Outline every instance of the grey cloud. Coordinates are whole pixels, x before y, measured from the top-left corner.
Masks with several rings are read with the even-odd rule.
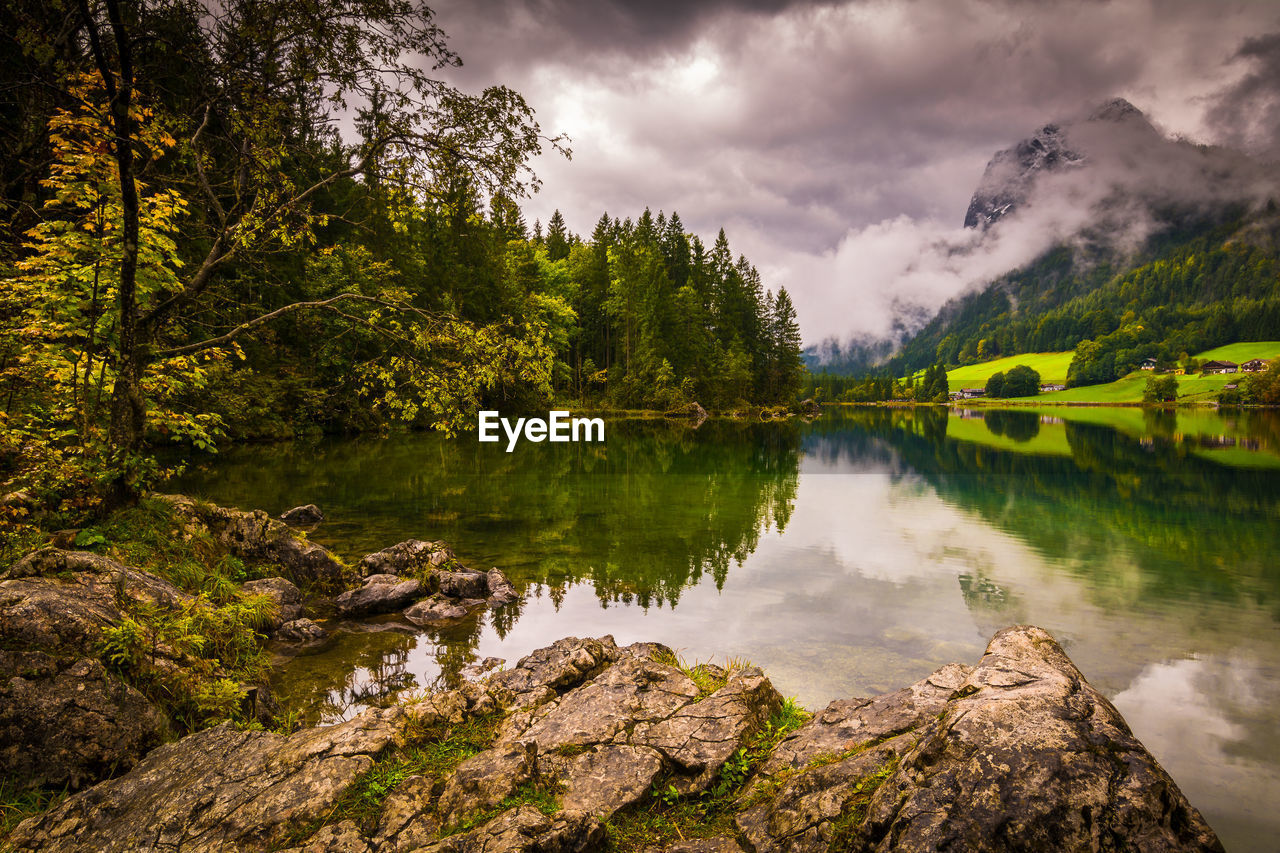
[[[1235,57],[1249,65],[1250,71],[1239,81],[1222,93],[1209,115],[1210,121],[1218,128],[1223,141],[1273,157],[1280,155],[1280,47],[1280,32],[1246,40]]]
[[[437,18],[466,64],[457,73],[460,86],[506,83],[526,95],[546,130],[573,136],[574,160],[544,157],[535,164],[545,188],[525,205],[529,221],[561,208],[571,229],[587,233],[602,211],[633,216],[645,206],[679,211],[688,228],[708,237],[725,224],[733,247],[746,252],[773,287],[784,283],[794,295],[807,341],[860,326],[889,329],[896,304],[936,304],[958,280],[937,276],[934,286],[865,274],[871,264],[840,265],[840,251],[864,250],[870,234],[935,241],[961,224],[970,195],[991,155],[1054,118],[1075,114],[1117,95],[1127,96],[1167,130],[1203,141],[1234,141],[1235,115],[1218,119],[1213,107],[1232,93],[1243,106],[1270,97],[1264,84],[1271,47],[1246,47],[1236,65],[1228,61],[1257,33],[1280,30],[1280,7],[1267,4],[1122,0],[1049,4],[1011,0],[921,0],[862,2],[631,3],[584,0],[443,0]],[[1241,63],[1250,64],[1259,81],[1241,78]]]

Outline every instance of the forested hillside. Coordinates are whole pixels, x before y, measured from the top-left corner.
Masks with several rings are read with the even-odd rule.
[[[1272,202],[1263,213],[1231,216],[1226,223],[1191,225],[1159,235],[1135,259],[1128,262],[1111,257],[1087,259],[1065,246],[1049,252],[1032,264],[1003,276],[981,292],[969,294],[949,304],[884,366],[891,375],[903,375],[936,363],[963,365],[1011,354],[1076,350],[1069,384],[1107,383],[1129,372],[1148,357],[1172,364],[1184,356],[1232,341],[1269,339],[1280,327],[1280,264],[1276,261],[1280,219]]]
[[[9,488],[60,489],[82,482],[84,501],[126,500],[156,473],[149,450],[165,442],[210,449],[227,437],[284,437],[303,429],[381,429],[395,421],[453,431],[470,425],[479,406],[525,411],[555,402],[665,408],[696,399],[713,408],[792,399],[802,372],[794,307],[784,290],[771,295],[748,260],[733,256],[723,232],[708,247],[672,216],[601,217],[588,240],[572,235],[560,215],[529,230],[518,202],[539,187],[530,158],[568,143],[544,132],[521,95],[500,85],[469,94],[445,83],[446,69],[459,63],[427,8],[406,1],[338,0],[318,6],[289,0],[228,0],[220,3],[23,0],[0,9],[4,46],[0,53],[0,400],[0,478]]]

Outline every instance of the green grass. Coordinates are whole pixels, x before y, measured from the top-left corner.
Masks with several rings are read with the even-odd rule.
[[[67,790],[55,791],[47,789],[21,789],[9,780],[1,780],[0,785],[0,850],[8,850],[9,846],[6,842],[13,830],[25,819],[44,813],[62,801],[69,794]]]
[[[1072,351],[1056,353],[1035,353],[1009,356],[981,363],[956,368],[947,372],[948,383],[951,390],[956,391],[962,388],[984,387],[988,379],[996,372],[1005,372],[1019,364],[1028,366],[1039,373],[1042,383],[1065,383],[1068,368],[1074,355]]]
[[[705,698],[724,686],[734,673],[748,668],[752,665],[749,661],[739,658],[729,658],[723,668],[708,662],[688,662],[674,652],[663,652],[654,656],[655,662],[675,667],[691,679],[699,689],[699,698]]]
[[[1280,356],[1280,341],[1264,341],[1260,342],[1244,342],[1226,345],[1202,352],[1194,356],[1200,360],[1222,360],[1240,363],[1257,358],[1268,360]]]
[[[990,376],[997,372],[1005,372],[1019,364],[1024,364],[1040,373],[1042,383],[1065,383],[1068,369],[1074,354],[1068,351],[1056,353],[1035,353],[1009,356],[978,364],[968,365],[950,370],[947,375],[950,390],[955,391],[964,388],[984,387]],[[1109,384],[1082,387],[1038,395],[1034,399],[1049,402],[1079,402],[1109,404],[1141,403],[1149,371],[1137,371]],[[1225,345],[1194,355],[1199,360],[1225,360],[1240,363],[1256,358],[1269,360],[1280,356],[1280,341],[1260,341]],[[1227,374],[1207,376],[1177,376],[1179,384],[1179,402],[1213,402],[1224,385],[1240,381],[1240,374]]]

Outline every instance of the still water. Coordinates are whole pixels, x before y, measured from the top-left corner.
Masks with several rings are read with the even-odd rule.
[[[524,600],[444,629],[418,632],[391,616],[359,631],[338,631],[330,647],[282,666],[276,689],[316,720],[337,720],[403,690],[448,685],[463,666],[493,655],[510,661],[561,636],[613,634],[619,643],[660,640],[691,660],[746,658],[762,666],[780,690],[813,710],[832,700],[896,689],[951,661],[976,662],[991,634],[1007,624],[1033,623],[1052,631],[1092,683],[1112,700],[1233,851],[1273,850],[1280,827],[1280,519],[1280,418],[1273,413],[1153,412],[1136,409],[1049,409],[1016,411],[848,410],[829,412],[815,422],[669,424],[652,421],[610,422],[605,445],[522,443],[510,454],[502,446],[421,434],[236,448],[193,467],[171,487],[231,505],[277,512],[299,503],[317,502],[329,518],[312,537],[350,558],[408,538],[446,539],[468,566],[500,566],[526,595]]]

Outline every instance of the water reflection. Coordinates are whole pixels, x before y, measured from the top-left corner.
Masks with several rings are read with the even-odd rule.
[[[972,416],[933,409],[833,411],[813,424],[706,424],[699,430],[653,423],[611,424],[606,446],[520,445],[512,455],[490,445],[420,436],[235,450],[177,484],[219,501],[278,510],[315,500],[331,518],[314,537],[352,556],[411,536],[449,539],[465,563],[502,566],[527,594],[524,600],[437,631],[393,630],[339,634],[333,647],[285,667],[278,686],[323,719],[336,719],[402,691],[454,684],[465,669],[490,655],[512,660],[561,636],[612,634],[622,643],[650,639],[668,643],[695,659],[738,654],[764,666],[781,690],[809,706],[895,688],[953,660],[974,661],[995,629],[1021,621],[1042,625],[1059,637],[1090,680],[1110,697],[1234,850],[1268,849],[1280,822],[1268,805],[1280,796],[1280,578],[1280,421],[1271,414],[1100,409],[974,410]]]

